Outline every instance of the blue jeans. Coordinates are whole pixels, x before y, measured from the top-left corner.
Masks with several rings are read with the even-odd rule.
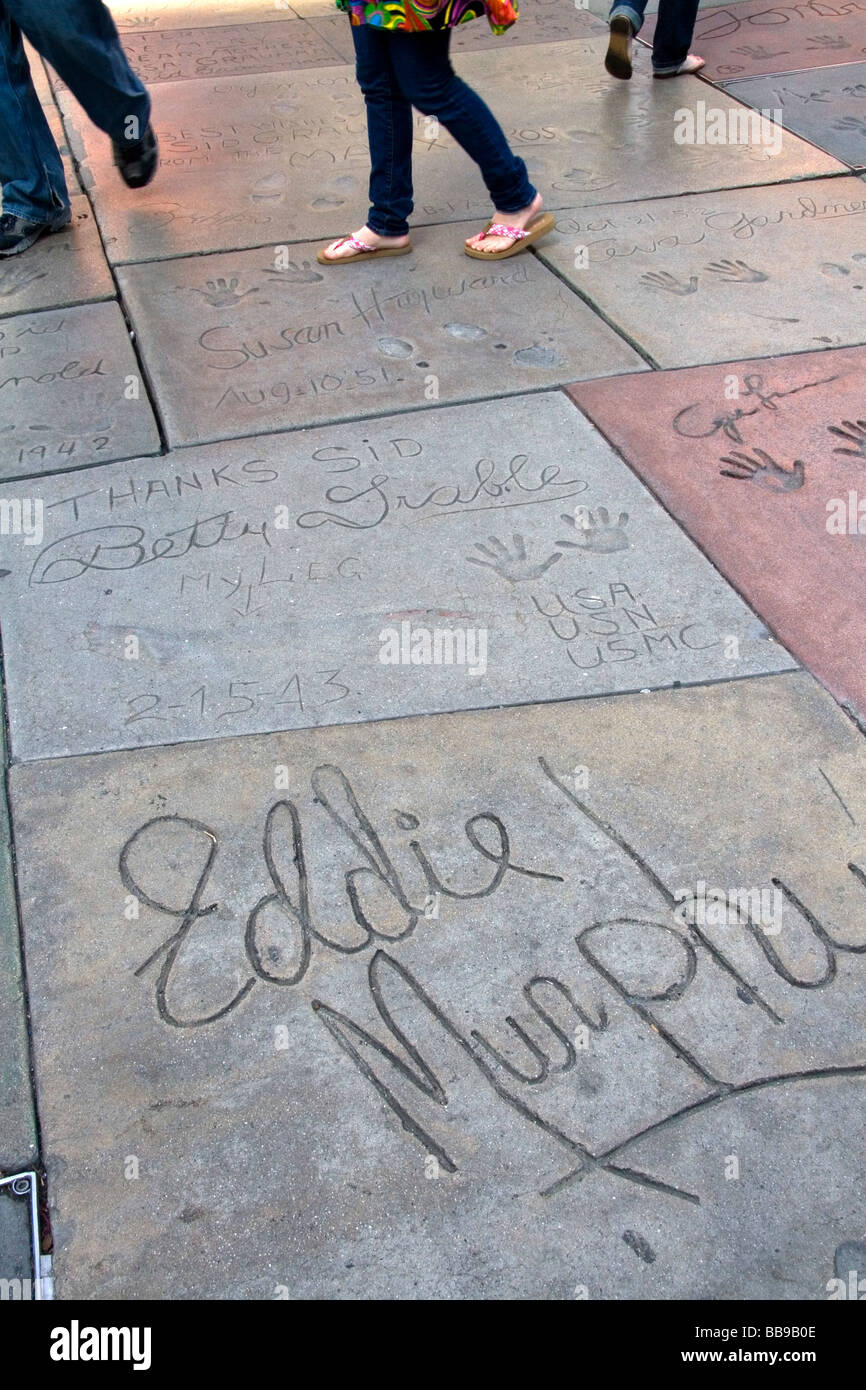
[[[382,236],[401,236],[408,233],[408,217],[413,208],[412,159],[413,129],[412,107],[437,120],[478,165],[495,208],[502,212],[516,212],[528,206],[536,196],[523,160],[511,151],[502,128],[481,98],[454,73],[449,60],[450,30],[418,32],[384,30],[367,24],[352,27],[356,56],[356,75],[365,99],[371,160],[369,229]]]
[[[659,0],[659,12],[653,40],[652,61],[653,70],[657,72],[670,72],[676,70],[688,55],[697,17],[699,0]],[[642,26],[648,0],[614,0],[609,17],[624,15],[630,20],[636,35]]]
[[[146,129],[151,107],[146,89],[132,71],[121,46],[112,17],[101,0],[0,0],[0,180],[3,212],[44,223],[64,222],[68,216],[69,200],[61,159],[34,88],[22,41],[22,33],[57,72],[94,123],[116,141],[134,143]]]

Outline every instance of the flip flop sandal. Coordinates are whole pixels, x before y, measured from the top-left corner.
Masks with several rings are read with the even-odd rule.
[[[361,259],[370,260],[380,258],[400,256],[410,253],[412,249],[411,241],[404,246],[396,247],[383,247],[377,248],[371,247],[354,236],[346,236],[338,239],[333,245],[341,246],[348,243],[354,249],[355,255],[343,257],[326,256],[324,248],[318,251],[317,256],[318,263],[329,265],[335,265],[352,263]]]
[[[498,251],[482,251],[464,245],[465,254],[473,258],[490,261],[508,258],[523,251],[529,246],[555,228],[555,217],[550,213],[544,213],[534,219],[526,229],[510,227],[500,223],[488,223],[482,231],[481,236],[505,236],[513,238],[513,245]]]

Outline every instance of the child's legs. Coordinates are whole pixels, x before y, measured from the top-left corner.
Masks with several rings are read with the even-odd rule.
[[[453,72],[449,57],[450,29],[423,33],[393,32],[389,37],[392,66],[404,98],[424,114],[436,117],[479,167],[495,208],[502,212],[517,212],[531,204],[536,191],[529,181],[524,161],[511,151],[502,128],[483,100]]]
[[[356,76],[365,98],[371,163],[369,194],[371,205],[367,223],[370,230],[381,236],[398,237],[408,234],[408,217],[413,208],[412,171],[411,167],[413,128],[411,107],[396,85],[390,57],[391,34],[369,25],[352,25],[352,32],[356,55]]]

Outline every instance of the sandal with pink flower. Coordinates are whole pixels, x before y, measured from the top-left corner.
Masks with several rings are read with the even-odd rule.
[[[531,221],[525,229],[494,222],[488,223],[480,234],[482,238],[491,237],[511,238],[512,244],[502,249],[487,251],[464,244],[464,251],[470,257],[486,260],[495,260],[508,258],[525,250],[533,243],[553,230],[555,226],[555,217],[550,213],[544,213]]]
[[[352,234],[340,238],[317,253],[317,261],[322,264],[349,264],[362,259],[367,260],[405,255],[411,252],[412,246],[410,241],[398,246],[371,246]],[[328,255],[328,251],[335,251],[347,245],[352,248],[353,255]]]

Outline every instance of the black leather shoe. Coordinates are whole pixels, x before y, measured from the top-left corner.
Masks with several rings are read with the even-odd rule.
[[[71,214],[67,214],[58,221],[47,223],[32,221],[8,213],[0,216],[0,257],[10,256],[23,252],[35,243],[42,235],[54,233],[68,226],[71,220]]]
[[[145,187],[152,179],[159,163],[158,142],[152,126],[149,122],[141,140],[133,143],[121,142],[113,142],[114,162],[127,186],[134,188]]]

